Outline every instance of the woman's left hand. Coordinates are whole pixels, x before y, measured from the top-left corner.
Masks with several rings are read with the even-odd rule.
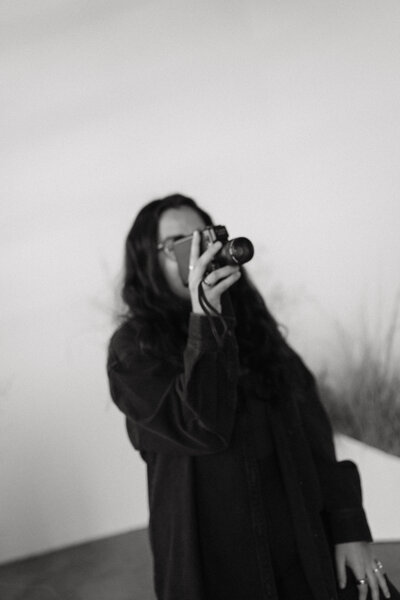
[[[372,600],[379,600],[379,587],[382,590],[386,598],[390,598],[390,594],[384,576],[384,572],[380,562],[374,557],[371,542],[357,542],[343,543],[335,545],[335,559],[339,586],[342,590],[346,585],[346,567],[350,568],[354,574],[356,580],[361,582],[357,585],[359,592],[359,600],[366,600],[368,593],[370,587]]]

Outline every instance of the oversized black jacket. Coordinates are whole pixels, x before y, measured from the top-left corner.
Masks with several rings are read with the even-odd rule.
[[[200,498],[205,499],[213,482],[201,476],[202,472],[220,474],[225,486],[233,485],[241,473],[244,479],[232,489],[233,501],[247,503],[249,520],[243,523],[243,528],[251,528],[252,551],[256,559],[263,599],[277,599],[270,560],[265,543],[265,523],[260,508],[260,494],[253,436],[246,413],[238,409],[238,349],[234,334],[228,334],[221,349],[215,342],[207,318],[191,313],[182,370],[177,369],[165,361],[145,357],[140,351],[130,328],[126,325],[117,330],[110,340],[107,365],[111,396],[125,416],[130,440],[147,464],[149,509],[150,513],[149,528],[154,564],[154,586],[159,600],[206,600],[201,569],[199,529]],[[301,560],[315,600],[336,600],[337,596],[331,557],[332,544],[372,539],[362,505],[361,487],[357,468],[351,461],[336,461],[331,427],[320,401],[313,376],[293,351],[293,360],[303,374],[303,381],[288,400],[274,404],[265,402],[266,417],[277,453],[293,520]],[[240,457],[243,468],[238,474],[234,470]]]

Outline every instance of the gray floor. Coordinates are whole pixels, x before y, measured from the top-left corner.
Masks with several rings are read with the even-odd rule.
[[[151,556],[147,529],[142,529],[80,545],[0,566],[0,600],[156,600],[152,590]],[[395,585],[400,588],[400,541],[399,543],[377,544],[375,554],[384,562],[386,569]]]
[[[36,557],[0,566],[0,600],[156,600],[152,590],[151,557],[147,529],[142,529],[60,550]]]

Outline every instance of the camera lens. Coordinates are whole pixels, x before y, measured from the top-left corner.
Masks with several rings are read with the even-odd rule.
[[[244,237],[239,237],[228,241],[222,248],[216,257],[221,264],[230,265],[240,265],[250,261],[254,254],[254,247],[250,240]]]

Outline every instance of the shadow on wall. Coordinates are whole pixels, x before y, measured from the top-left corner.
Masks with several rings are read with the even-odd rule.
[[[386,330],[381,336],[371,336],[365,327],[361,344],[357,349],[349,334],[341,331],[343,358],[343,363],[339,375],[334,383],[329,383],[327,370],[319,374],[318,381],[321,399],[325,406],[331,419],[335,431],[349,436],[386,452],[400,457],[400,372],[396,370],[395,341],[400,310],[400,299],[398,295],[392,317]]]

